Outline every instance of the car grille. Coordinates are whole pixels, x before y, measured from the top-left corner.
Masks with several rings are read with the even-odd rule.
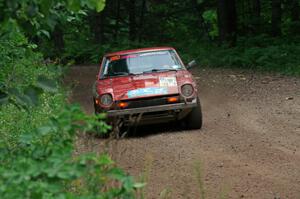
[[[152,106],[156,106],[168,104],[167,98],[168,99],[170,97],[174,97],[179,95],[173,95],[171,96],[159,97],[149,98],[145,98],[133,100],[131,100],[123,101],[128,103],[128,107],[127,105],[126,109],[134,108],[138,108]]]

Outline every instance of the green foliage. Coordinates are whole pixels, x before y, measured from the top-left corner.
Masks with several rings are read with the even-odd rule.
[[[221,46],[218,39],[219,34],[217,10],[217,6],[214,2],[204,1],[194,1],[178,2],[178,1],[155,3],[151,2],[146,3],[146,8],[143,8],[142,1],[135,4],[135,10],[144,9],[143,15],[136,15],[137,40],[133,41],[129,39],[130,27],[130,23],[128,12],[128,8],[121,0],[118,13],[117,8],[118,0],[108,1],[104,12],[100,15],[88,11],[78,15],[70,17],[71,23],[65,23],[65,29],[63,32],[64,48],[63,52],[57,55],[50,50],[54,46],[49,42],[41,42],[40,49],[50,57],[60,57],[64,62],[71,63],[91,63],[98,64],[105,53],[127,49],[154,46],[173,46],[177,48],[186,62],[197,57],[201,65],[217,67],[236,67],[254,69],[265,71],[274,71],[286,74],[296,75],[299,74],[299,61],[297,55],[299,52],[299,43],[297,38],[293,38],[298,29],[296,25],[299,22],[291,20],[290,14],[286,10],[282,21],[282,32],[284,36],[277,38],[273,38],[268,34],[271,30],[271,26],[270,22],[271,18],[271,2],[261,1],[261,18],[256,17],[253,10],[249,10],[253,3],[237,2],[237,8],[239,19],[237,29],[239,36],[235,46],[227,46],[224,42]],[[254,33],[264,32],[266,34],[254,34]],[[100,39],[97,36],[102,35]]]
[[[73,11],[77,11],[77,12],[81,10],[83,6],[84,8],[85,6],[90,9],[94,9],[98,12],[102,11],[104,9],[105,5],[105,0],[80,0],[82,1],[74,0],[68,0],[64,2],[67,2],[68,8],[69,8]]]
[[[0,159],[1,164],[0,171],[0,193],[2,198],[116,198],[120,197],[125,198],[134,198],[134,189],[140,187],[139,183],[135,184],[132,177],[128,176],[121,170],[115,167],[112,160],[106,155],[97,156],[93,154],[89,154],[73,157],[74,143],[75,138],[78,131],[84,132],[93,130],[95,125],[101,125],[104,132],[107,128],[103,122],[99,123],[99,119],[103,119],[103,116],[88,116],[80,110],[79,106],[68,106],[57,115],[51,117],[45,124],[34,129],[23,133],[15,139],[15,144],[8,147],[5,139],[0,141],[0,147],[1,154]],[[112,182],[117,185],[114,187]]]
[[[40,1],[36,0],[14,1],[0,0],[0,10],[2,14],[0,18],[1,28],[1,34],[9,35],[13,32],[25,32],[28,39],[38,44],[37,48],[48,58],[61,60],[65,63],[98,63],[104,53],[113,51],[138,47],[153,46],[160,46],[164,45],[178,47],[180,51],[185,53],[184,57],[198,56],[203,64],[211,66],[230,66],[277,71],[289,74],[297,74],[298,62],[295,55],[298,50],[296,37],[299,33],[299,1],[294,1],[290,4],[284,0],[281,5],[282,17],[279,25],[281,36],[276,38],[271,38],[272,24],[272,6],[271,1],[236,1],[237,16],[238,20],[235,34],[238,36],[238,42],[229,48],[223,42],[223,46],[219,46],[218,5],[216,1],[201,0],[175,1],[136,1],[132,6],[129,1],[113,0],[105,2],[104,0],[57,0],[53,1],[45,0]],[[131,31],[135,34],[134,39],[130,38]],[[134,20],[130,19],[130,15],[134,16]],[[261,43],[267,44],[261,47]],[[1,99],[7,99],[3,95]],[[96,12],[105,9],[100,13]]]
[[[66,96],[63,89],[59,85],[63,72],[62,68],[51,64],[46,65],[41,54],[36,52],[36,45],[29,43],[12,19],[9,25],[13,31],[2,34],[0,38],[0,88],[0,190],[1,199],[41,198],[134,198],[136,189],[142,188],[144,184],[134,182],[133,178],[115,166],[114,162],[106,155],[84,154],[79,156],[74,154],[75,142],[77,133],[94,132],[98,125],[101,133],[107,132],[110,127],[103,121],[104,115],[97,115],[87,116],[78,106],[72,105],[66,106]]]
[[[4,24],[8,24],[12,21],[18,25],[13,27],[18,27],[25,32],[28,37],[32,39],[38,37],[42,38],[45,37],[49,39],[56,26],[59,25],[71,16],[75,15],[84,9],[88,9],[95,10],[99,12],[103,10],[105,6],[105,0],[42,0],[20,0],[8,1],[2,0],[0,4],[0,11],[2,15],[0,18],[0,23]],[[10,28],[4,28],[9,32]]]
[[[223,67],[232,67],[249,69],[263,71],[273,71],[289,75],[300,75],[300,60],[299,56],[300,50],[300,46],[299,39],[296,38],[292,40],[288,39],[275,39],[264,35],[252,37],[253,38],[245,37],[239,39],[236,47],[231,48],[224,46],[211,45],[206,42],[202,42],[201,44],[190,43],[190,45],[179,48],[183,54],[184,59],[188,61],[196,58],[200,66]]]
[[[46,67],[42,62],[42,55],[33,51],[36,45],[29,44],[24,36],[20,32],[16,31],[15,32],[11,31],[9,35],[6,35],[0,38],[0,55],[2,58],[0,61],[1,70],[0,77],[1,89],[0,87],[1,97],[1,104],[9,102],[14,104],[18,107],[26,108],[28,106],[32,106],[37,105],[38,101],[38,96],[44,88],[42,86],[43,82],[45,85],[45,79],[42,79],[43,77],[48,76],[55,79],[59,78],[61,74],[61,68],[53,65]],[[49,85],[53,91],[57,91],[57,87],[53,81],[52,85]],[[37,82],[37,77],[39,79]],[[50,88],[48,86],[48,91]]]
[[[212,39],[216,39],[219,35],[219,33],[217,21],[217,14],[216,10],[208,10],[204,12],[203,13],[203,18],[206,23],[207,24],[208,24],[210,28],[209,29],[209,35]]]
[[[1,197],[6,199],[29,198],[134,198],[135,188],[140,188],[141,184],[133,182],[133,178],[127,175],[121,170],[115,167],[113,161],[106,155],[85,154],[80,156],[73,155],[76,136],[78,132],[94,131],[95,126],[100,126],[102,134],[110,128],[103,122],[104,115],[97,115],[88,116],[77,106],[65,106],[64,94],[59,92],[54,94],[46,93],[41,94],[39,102],[37,106],[25,109],[16,106],[10,103],[1,106],[0,117],[0,193]],[[36,83],[47,90],[51,87],[52,82],[48,77],[38,78]],[[32,75],[26,77],[35,79],[36,69],[29,67],[27,69],[33,71]],[[22,86],[14,85],[22,92]]]
[[[105,45],[90,43],[90,45],[86,46],[86,43],[81,42],[81,40],[71,40],[67,42],[72,42],[72,44],[66,47],[64,54],[61,58],[63,59],[61,60],[66,60],[77,63],[92,63],[97,64],[101,62],[102,57],[105,53],[123,50],[137,48],[148,47],[154,45],[149,43],[144,42],[140,43],[136,42],[136,43],[128,41],[128,40],[121,41],[117,43],[105,44]],[[87,41],[88,44],[91,41]]]

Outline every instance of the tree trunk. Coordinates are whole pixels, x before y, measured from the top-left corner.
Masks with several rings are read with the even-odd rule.
[[[272,24],[271,22],[272,28],[272,35],[275,36],[280,36],[281,34],[281,0],[272,0]]]
[[[142,5],[140,17],[139,28],[139,33],[138,37],[140,42],[142,40],[142,36],[144,35],[142,35],[144,28],[145,19],[146,9],[146,0],[142,0]]]
[[[62,25],[58,24],[57,24],[54,29],[53,33],[52,34],[55,47],[56,51],[56,53],[59,57],[62,52],[63,54],[64,47],[64,43],[63,32],[60,26]]]
[[[136,39],[136,8],[135,10],[136,5],[136,1],[134,0],[130,0],[129,3],[129,40],[131,41],[135,41]]]
[[[254,32],[256,33],[260,32],[261,24],[261,4],[260,0],[253,0],[253,13],[254,21],[253,19]]]
[[[236,41],[237,23],[236,7],[235,0],[218,0],[218,11],[217,9],[218,16],[219,36],[220,42],[228,42],[229,46],[234,46]]]
[[[117,3],[116,10],[117,8],[116,13],[116,24],[114,30],[114,39],[116,40],[118,37],[119,32],[120,20],[120,14],[121,4],[120,0],[117,0]]]
[[[299,1],[297,0],[290,0],[291,2],[291,6],[290,11],[291,9],[291,23],[292,21],[290,28],[290,33],[294,35],[299,35],[300,33],[300,12],[299,14],[300,10]]]
[[[205,5],[201,4],[199,4],[197,0],[193,0],[192,2],[195,9],[197,13],[198,19],[198,23],[201,29],[203,30],[204,34],[206,34],[208,39],[211,41],[213,40],[210,35],[209,32],[210,31],[208,25],[205,21],[203,17],[203,13],[205,9]],[[202,36],[201,34],[200,36]]]
[[[95,16],[94,21],[95,19],[95,24],[93,28],[94,36],[94,38],[96,42],[101,44],[102,42],[103,44],[104,38],[104,32],[105,34],[104,27],[104,12],[100,12],[102,13],[96,13]]]
[[[298,0],[290,0],[292,1],[291,4],[292,8],[291,6],[291,18],[293,22],[298,22],[300,17],[299,14],[300,16],[300,8]]]

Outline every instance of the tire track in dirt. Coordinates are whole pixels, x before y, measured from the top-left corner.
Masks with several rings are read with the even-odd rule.
[[[184,131],[172,124],[161,125],[137,129],[137,135],[109,143],[107,148],[119,166],[123,168],[131,174],[137,177],[147,168],[151,168],[149,172],[148,185],[145,190],[147,198],[158,198],[161,191],[168,188],[171,192],[169,198],[200,198],[200,192],[195,170],[196,164],[200,161],[204,184],[207,198],[219,198],[220,194],[227,191],[230,198],[253,198],[260,199],[276,197],[294,199],[300,199],[300,79],[296,78],[266,74],[254,74],[246,71],[223,69],[211,69],[206,68],[192,70],[198,85],[204,116],[204,125],[201,131]],[[80,103],[89,114],[93,113],[91,88],[98,70],[97,66],[77,66],[71,68],[66,80],[68,85],[73,85],[72,101]],[[104,140],[88,137],[80,137],[77,146],[77,152],[95,151],[101,153],[106,145]]]

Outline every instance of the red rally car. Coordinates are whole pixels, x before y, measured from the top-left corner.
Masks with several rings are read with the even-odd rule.
[[[98,76],[93,89],[93,95],[95,114],[105,112],[109,121],[113,125],[117,122],[125,126],[140,125],[176,121],[183,122],[188,129],[200,129],[202,126],[202,116],[200,103],[195,82],[190,72],[186,70],[197,64],[194,60],[185,66],[174,48],[168,47],[156,47],[122,51],[106,54],[103,59]]]

